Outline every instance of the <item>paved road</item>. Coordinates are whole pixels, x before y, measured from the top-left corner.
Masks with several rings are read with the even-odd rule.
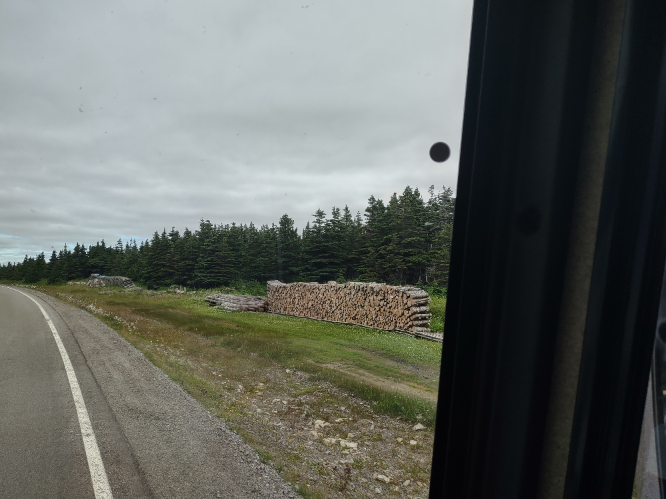
[[[260,463],[258,456],[220,420],[209,413],[115,332],[84,311],[66,305],[46,295],[23,288],[17,288],[33,297],[50,317],[74,370],[112,493],[114,498],[196,498],[201,497],[248,498],[298,497],[273,469]],[[95,498],[89,457],[84,446],[80,420],[64,362],[51,329],[37,304],[15,290],[0,286],[0,497],[23,498]]]

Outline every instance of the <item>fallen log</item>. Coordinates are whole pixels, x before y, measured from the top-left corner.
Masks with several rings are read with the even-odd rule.
[[[217,294],[207,295],[205,299],[208,304],[212,306],[217,306],[228,311],[247,311],[262,312],[266,311],[266,301],[263,297],[243,295]]]
[[[90,287],[96,287],[117,286],[125,288],[136,288],[136,287],[132,280],[126,277],[120,276],[105,276],[97,274],[92,274],[89,279],[87,285]]]

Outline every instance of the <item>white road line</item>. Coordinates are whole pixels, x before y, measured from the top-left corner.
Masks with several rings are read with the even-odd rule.
[[[37,305],[49,325],[63,361],[76,408],[85,450],[90,471],[94,492],[96,499],[112,499],[113,497],[96,439],[85,404],[71,361],[56,329],[50,318],[42,306],[30,295],[11,287],[2,286],[18,292],[27,297]]]

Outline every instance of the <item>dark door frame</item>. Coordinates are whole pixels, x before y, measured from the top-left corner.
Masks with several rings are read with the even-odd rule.
[[[630,497],[648,381],[666,250],[666,3],[657,1],[477,0],[474,7],[461,151],[430,495],[434,498],[549,497],[544,485],[546,466],[561,479],[562,498]],[[585,295],[580,354],[570,370],[574,377],[569,430],[558,433],[551,424],[559,406],[553,402],[564,357],[556,355],[566,332],[565,313],[572,288]],[[587,231],[575,231],[587,198],[584,186],[599,184],[599,201],[592,216],[592,262],[587,279],[577,279],[571,262]],[[544,457],[553,441],[565,450],[565,466],[551,466]],[[614,43],[618,44],[610,75],[601,72]],[[601,171],[588,165],[603,157]],[[610,94],[600,88],[610,81]]]

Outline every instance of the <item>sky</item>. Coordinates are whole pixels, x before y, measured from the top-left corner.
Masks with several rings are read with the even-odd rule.
[[[201,218],[216,223],[274,224],[286,212],[301,230],[318,207],[329,214],[332,205],[362,212],[370,195],[386,200],[407,186],[418,187],[426,197],[429,185],[456,187],[472,6],[471,0],[444,1],[438,0],[207,0],[36,0],[0,3],[0,264],[24,258],[79,243],[149,238],[155,230],[197,228]],[[453,151],[447,163],[433,163],[427,154],[431,144],[446,141]]]

